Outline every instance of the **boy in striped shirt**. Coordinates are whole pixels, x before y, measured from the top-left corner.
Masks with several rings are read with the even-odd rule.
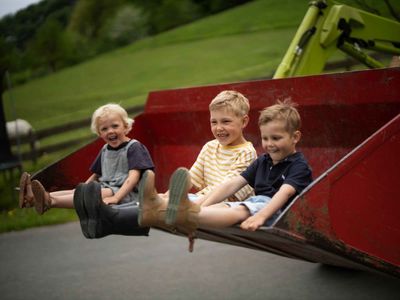
[[[190,171],[191,185],[198,192],[195,194],[188,194],[189,199],[200,206],[210,192],[217,187],[227,181],[241,174],[257,157],[257,153],[251,142],[247,141],[243,135],[243,131],[248,124],[249,120],[248,114],[250,107],[248,99],[243,95],[236,91],[222,91],[212,100],[209,106],[210,114],[210,126],[215,139],[208,142],[204,145]],[[161,211],[153,215],[153,219],[160,220],[150,225],[155,227],[166,228],[163,218],[165,211],[164,207],[168,200],[170,191],[164,194],[158,194],[154,188],[154,172],[142,179],[141,193],[139,196],[139,224],[143,227],[150,226],[143,220],[143,216],[150,212],[153,206],[161,205]],[[254,195],[253,190],[249,185],[245,185],[225,200],[232,202],[237,201],[242,201],[250,196]],[[144,197],[149,197],[150,205],[145,208],[143,206]]]
[[[222,183],[233,177],[238,175],[258,157],[252,143],[246,140],[243,135],[243,130],[247,125],[249,121],[248,113],[250,108],[248,99],[240,93],[235,91],[223,91],[214,98],[209,105],[211,130],[215,138],[204,145],[190,171],[192,185],[197,191],[196,195],[190,194],[189,196],[192,201],[201,204],[207,194]],[[253,195],[253,190],[248,184],[241,189],[229,198],[229,201],[241,201]]]

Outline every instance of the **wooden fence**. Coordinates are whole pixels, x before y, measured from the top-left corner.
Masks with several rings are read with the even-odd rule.
[[[22,152],[21,157],[22,160],[30,160],[34,161],[45,153],[51,153],[73,146],[78,145],[84,142],[88,142],[94,139],[92,134],[84,137],[76,138],[66,141],[57,143],[50,145],[44,146],[40,146],[40,140],[53,136],[61,134],[86,127],[89,128],[91,122],[91,118],[84,118],[86,119],[79,120],[49,128],[34,131],[32,135],[26,137],[22,137],[17,140],[16,138],[10,139],[11,146],[17,146],[18,142],[20,145],[29,144],[29,149]],[[126,109],[129,115],[136,115],[143,111],[144,107],[145,106],[142,105],[130,107]]]

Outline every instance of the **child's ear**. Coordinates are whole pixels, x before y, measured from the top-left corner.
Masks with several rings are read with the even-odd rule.
[[[300,140],[301,138],[301,132],[298,130],[294,132],[293,135],[293,140],[296,145]]]
[[[127,135],[128,135],[129,132],[128,127],[128,123],[127,125],[124,121],[124,134]]]
[[[247,115],[243,116],[242,123],[242,128],[244,128],[248,125],[249,121],[249,116],[246,114]]]

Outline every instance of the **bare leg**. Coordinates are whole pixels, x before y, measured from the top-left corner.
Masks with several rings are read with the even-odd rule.
[[[70,192],[74,193],[74,190],[63,190],[59,191],[51,192],[50,194],[55,197],[66,195],[68,195],[72,193]]]
[[[75,190],[64,190],[60,191],[50,192],[51,207],[54,208],[74,208],[73,199],[74,194]],[[113,195],[113,193],[111,189],[107,188],[102,188],[101,190],[102,198],[109,197]]]
[[[50,195],[51,207],[54,208],[74,208],[73,201],[74,190],[65,190],[61,191],[51,192]]]
[[[199,213],[198,218],[199,225],[202,226],[207,227],[222,228],[231,226],[243,221],[248,218],[250,214],[248,210],[245,206],[241,205],[233,208],[221,203],[222,205],[219,204],[206,207],[202,207]]]

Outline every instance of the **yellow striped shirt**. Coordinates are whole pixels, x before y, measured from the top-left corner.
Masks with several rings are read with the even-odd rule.
[[[206,143],[203,147],[195,162],[191,168],[190,173],[194,187],[198,190],[198,195],[205,195],[219,185],[230,178],[237,176],[249,166],[257,157],[256,151],[251,142],[246,142],[246,143],[234,146],[222,146],[217,140],[213,140]],[[229,198],[229,201],[241,201],[253,195],[253,190],[248,184],[235,194],[233,199]]]

